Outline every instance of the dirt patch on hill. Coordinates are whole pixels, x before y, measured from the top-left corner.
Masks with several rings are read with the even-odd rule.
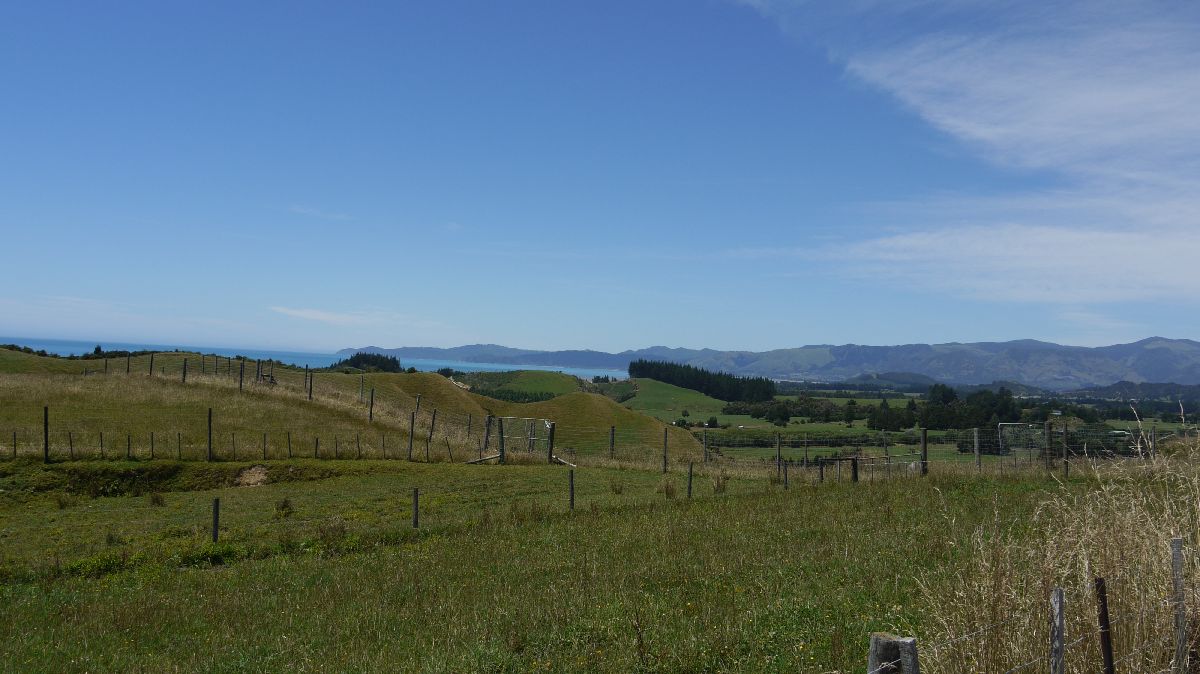
[[[267,483],[269,479],[267,468],[261,465],[256,465],[241,470],[237,475],[234,482],[237,486],[249,487],[260,486]]]

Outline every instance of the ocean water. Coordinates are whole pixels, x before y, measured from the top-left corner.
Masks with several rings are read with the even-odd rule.
[[[144,350],[167,351],[181,350],[232,357],[240,355],[252,359],[273,359],[286,364],[313,367],[326,367],[343,358],[335,354],[185,345],[172,345],[97,341],[82,341],[0,336],[0,344],[15,344],[60,355],[79,355],[92,352],[97,344],[106,350]],[[595,376],[606,376],[622,379],[627,378],[627,372],[619,370],[530,365],[519,366],[508,364],[426,359],[402,359],[402,365],[422,371],[434,371],[447,367],[466,372],[500,372],[520,369],[561,372],[589,380]]]

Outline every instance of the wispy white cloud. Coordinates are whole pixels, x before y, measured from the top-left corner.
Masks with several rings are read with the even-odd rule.
[[[820,41],[853,78],[888,94],[913,113],[981,157],[1002,166],[1053,177],[1054,188],[1003,194],[915,196],[906,202],[877,205],[867,213],[880,227],[880,235],[845,246],[824,248],[824,256],[870,276],[883,274],[932,290],[991,300],[1073,304],[1172,298],[1193,303],[1200,276],[1200,38],[1200,7],[1191,3],[1126,2],[985,3],[966,0],[881,2],[858,0],[830,5],[792,0],[738,0],[772,18],[800,39]]]
[[[341,312],[310,308],[297,308],[278,306],[272,306],[267,308],[273,312],[294,318],[337,326],[365,326],[404,327],[426,329],[442,327],[440,322],[387,311],[359,311]]]

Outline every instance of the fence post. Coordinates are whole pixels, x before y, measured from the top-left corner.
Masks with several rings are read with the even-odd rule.
[[[182,383],[186,384],[187,379],[188,365],[188,360],[186,357],[183,359],[182,378]]]
[[[554,446],[556,426],[556,422],[551,422],[548,431],[548,462],[553,464],[554,452]]]
[[[615,459],[615,425],[610,425],[609,442],[609,449],[610,459]]]
[[[74,461],[73,438],[73,432],[69,431],[68,433],[69,453],[69,459]]]
[[[360,386],[359,399],[360,403],[363,401],[365,388],[365,375],[360,373]]]
[[[373,386],[370,391],[369,416],[368,421],[373,423],[373,412],[375,393],[375,389]]]
[[[416,394],[415,399],[415,408],[414,412],[419,412],[421,399],[421,394]]]
[[[131,434],[127,432],[127,443],[126,460],[132,460],[131,449]]]
[[[1052,592],[1050,601],[1051,609],[1050,654],[1050,674],[1065,674],[1065,625],[1064,602],[1064,590],[1060,587],[1055,587]]]
[[[356,433],[356,448],[357,456],[356,458],[361,460],[362,456],[361,445],[361,438],[360,433]]]
[[[818,470],[819,482],[824,482],[824,472],[825,462],[823,457],[819,457],[817,461],[818,465]]]
[[[414,487],[412,497],[412,525],[414,529],[419,529],[419,488]]]
[[[437,414],[437,409],[435,408],[432,412],[431,421],[425,447],[426,461],[430,463],[430,446],[435,430]]]
[[[149,369],[149,374],[152,378],[154,367],[154,359],[155,355],[153,352],[150,354]]]
[[[243,390],[244,379],[245,359],[239,359],[239,391]]]
[[[481,454],[480,459],[489,449],[491,429],[493,421],[493,415],[488,414],[485,419],[485,430],[481,447]]]
[[[468,417],[467,430],[466,435],[469,440],[472,434],[472,430],[473,414],[468,412]]]
[[[287,455],[290,460],[292,457],[292,447],[291,440],[290,431],[287,431]]]
[[[308,382],[308,386],[307,397],[310,402],[313,398],[313,393],[315,386],[315,372],[309,373]]]
[[[498,431],[498,437],[499,463],[504,464],[506,459],[504,426],[504,421],[503,417],[497,417]]]
[[[415,422],[416,412],[410,412],[410,425],[408,437],[407,454],[407,460],[412,461],[413,448],[415,428]]]
[[[974,455],[977,472],[981,472],[981,452],[979,432],[979,428],[973,428],[973,439]]]
[[[858,457],[851,457],[851,472],[852,482],[859,482],[859,468]]]
[[[703,460],[706,464],[709,460],[708,449],[707,432],[707,428],[702,430],[702,438]]]
[[[928,428],[922,428],[920,432],[921,475],[923,476],[928,475]]]
[[[154,461],[155,455],[155,436],[152,430],[150,433],[150,459]]]
[[[572,512],[575,506],[574,469],[568,469],[569,485],[569,507]]]
[[[1103,674],[1115,674],[1115,669],[1111,636],[1111,629],[1107,601],[1106,585],[1103,577],[1095,577],[1094,585],[1097,601],[1097,612],[1101,653],[1103,661]]]
[[[662,471],[664,475],[668,472],[668,429],[664,425],[663,434],[663,443],[662,466]]]
[[[314,436],[314,453],[313,458],[315,459],[319,458],[319,436]]]
[[[789,487],[788,474],[789,462],[785,462],[783,466],[783,486],[786,491]]]
[[[1064,420],[1063,429],[1063,448],[1062,452],[1063,470],[1063,479],[1065,480],[1069,478],[1069,463],[1068,452],[1069,428]]]
[[[127,353],[126,372],[126,374],[130,374],[131,357],[129,353]]]
[[[207,448],[206,461],[212,461],[213,459],[212,424],[212,407],[208,408],[207,429]]]
[[[781,442],[781,433],[777,432],[776,435],[776,458],[777,478],[781,477],[782,473],[782,465]]]
[[[1052,449],[1052,427],[1050,419],[1044,422],[1044,427],[1043,431],[1044,435],[1044,452],[1047,470],[1052,469],[1052,458],[1053,454]]]
[[[916,638],[901,638],[890,634],[877,632],[870,635],[867,671],[871,674],[919,674],[920,670]]]
[[[268,441],[267,434],[265,431],[263,434],[263,459],[266,461],[268,452]]]
[[[214,543],[218,542],[219,530],[219,522],[220,502],[219,498],[213,498],[212,515],[212,530],[211,535],[213,544]]]
[[[49,425],[48,406],[44,406],[43,430],[44,432],[44,463],[50,463],[49,454]]]
[[[1174,627],[1175,651],[1172,666],[1172,674],[1184,674],[1188,669],[1188,650],[1183,569],[1183,538],[1174,538],[1171,542],[1172,568],[1174,615]]]

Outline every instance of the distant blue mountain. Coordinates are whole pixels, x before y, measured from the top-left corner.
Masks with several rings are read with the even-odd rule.
[[[450,348],[417,347],[344,349],[339,355],[364,351],[406,358],[454,360],[521,365],[625,369],[630,361],[641,358],[670,361],[743,375],[766,376],[774,379],[836,381],[877,373],[900,372],[922,375],[944,383],[980,385],[1002,380],[1055,390],[1103,386],[1122,381],[1200,384],[1200,343],[1191,340],[1154,337],[1133,343],[1101,347],[1075,347],[1031,340],[1002,342],[915,344],[895,346],[817,345],[760,352],[673,348],[662,346],[612,353],[587,350],[549,351],[517,349],[496,345],[473,345]]]

